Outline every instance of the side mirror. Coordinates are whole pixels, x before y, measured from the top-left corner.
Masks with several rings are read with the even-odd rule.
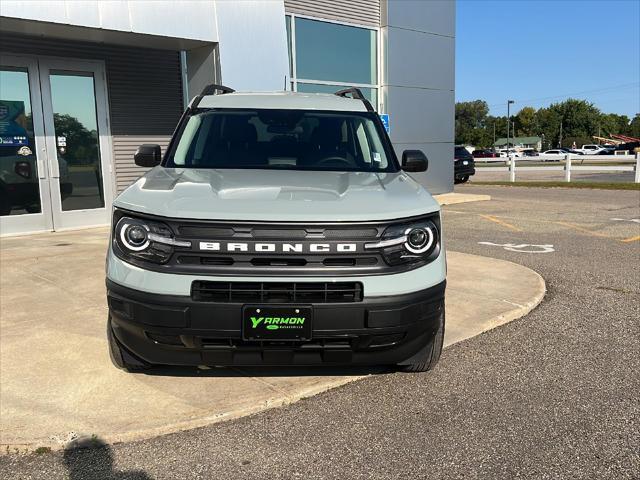
[[[138,147],[134,155],[135,164],[142,167],[155,167],[161,163],[161,147],[156,144],[144,144]]]
[[[402,155],[402,170],[409,172],[425,172],[428,168],[428,160],[426,156],[422,151],[418,150],[405,150]]]

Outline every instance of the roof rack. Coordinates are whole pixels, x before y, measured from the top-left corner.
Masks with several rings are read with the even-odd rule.
[[[216,91],[220,91],[222,94],[235,92],[235,90],[229,87],[223,85],[215,84],[210,84],[206,86],[205,86],[200,95],[204,96],[207,95],[212,95],[216,94]]]
[[[195,98],[190,108],[196,109],[203,97],[209,95],[216,95],[218,91],[221,94],[232,93],[236,91],[229,87],[223,85],[215,84],[210,84],[205,86],[201,93]]]
[[[365,97],[360,89],[353,87],[345,89],[343,89],[335,92],[334,95],[347,98],[347,95],[351,94],[351,98],[363,101],[367,111],[374,111],[373,107],[366,97]]]

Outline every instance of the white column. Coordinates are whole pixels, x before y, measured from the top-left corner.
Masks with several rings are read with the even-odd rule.
[[[509,160],[509,164],[510,182],[515,182],[516,159],[516,157],[514,156],[508,156]]]

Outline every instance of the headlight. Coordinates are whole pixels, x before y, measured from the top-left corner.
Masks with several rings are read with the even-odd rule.
[[[116,254],[126,260],[138,259],[161,264],[167,262],[171,256],[175,247],[191,247],[191,242],[175,239],[169,227],[161,223],[144,219],[122,216],[121,218],[113,217],[116,222],[113,234],[113,246]],[[116,216],[121,212],[116,211]]]
[[[439,236],[439,230],[434,220],[423,220],[411,224],[395,225],[386,229],[379,242],[366,244],[364,248],[372,250],[381,250],[382,256],[388,264],[393,266],[398,265],[416,263],[427,263],[437,257],[440,251]]]
[[[435,236],[434,232],[436,228],[424,227],[413,227],[405,230],[405,234],[407,238],[405,245],[405,248],[410,252],[416,254],[422,254],[430,249],[434,242]]]

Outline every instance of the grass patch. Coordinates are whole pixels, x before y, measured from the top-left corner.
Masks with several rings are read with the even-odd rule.
[[[594,182],[574,182],[552,181],[518,181],[514,182],[504,181],[472,181],[468,185],[489,185],[502,186],[525,187],[550,188],[566,188],[589,189],[620,190],[631,190],[640,191],[640,183],[616,183]]]
[[[35,453],[39,455],[46,454],[51,452],[51,448],[50,447],[46,447],[42,446],[35,449]]]

